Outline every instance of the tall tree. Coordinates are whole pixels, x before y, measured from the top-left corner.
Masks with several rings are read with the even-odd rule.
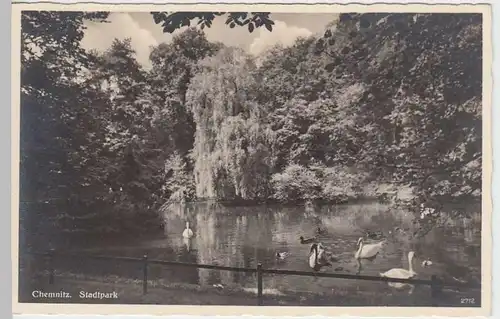
[[[156,220],[154,210],[161,205],[160,200],[164,192],[163,186],[165,179],[164,161],[166,156],[156,138],[154,126],[155,115],[158,111],[151,93],[151,89],[147,75],[135,58],[135,53],[130,44],[130,38],[122,41],[115,40],[110,48],[99,57],[99,66],[94,75],[101,81],[101,87],[109,94],[109,108],[107,113],[103,155],[101,180],[109,187],[111,193],[107,197],[107,203],[113,203],[109,209],[118,218],[123,218],[123,223],[129,228]]]
[[[264,110],[255,102],[258,95],[258,83],[254,76],[256,68],[251,58],[238,49],[229,48],[219,52],[216,56],[205,59],[200,66],[200,71],[193,79],[187,95],[187,104],[192,113],[197,127],[193,152],[195,163],[194,170],[197,196],[202,197],[216,197],[226,199],[253,199],[266,196],[267,191],[268,171],[270,157],[267,138],[269,132],[266,125],[261,125],[266,115]]]
[[[34,11],[23,11],[21,18],[21,107],[20,176],[21,224],[32,228],[30,234],[46,231],[51,222],[51,218],[61,213],[65,213],[71,209],[70,199],[77,191],[80,174],[78,169],[70,165],[72,158],[85,139],[87,133],[74,126],[75,118],[83,116],[79,106],[84,98],[79,93],[82,87],[78,81],[83,71],[93,63],[93,57],[80,47],[80,41],[83,37],[85,20],[104,21],[108,14],[103,12],[90,13],[76,12]],[[25,219],[29,224],[24,224]]]
[[[159,45],[152,50],[150,57],[153,66],[149,75],[157,105],[162,105],[158,122],[169,139],[172,147],[184,158],[193,147],[195,128],[191,113],[186,110],[186,95],[190,81],[195,75],[195,68],[198,62],[206,57],[211,56],[221,49],[222,45],[217,43],[212,43],[207,40],[203,32],[194,28],[190,28],[179,34],[174,36],[171,43]]]
[[[376,172],[383,172],[395,182],[412,186],[418,202],[424,202],[437,208],[449,203],[480,199],[481,189],[481,105],[482,61],[481,14],[342,14],[334,31],[325,33],[326,39],[319,41],[319,47],[335,60],[335,65],[327,65],[333,72],[348,73],[354,81],[362,81],[367,89],[361,100],[355,106],[358,110],[357,122],[363,147],[359,157]]]

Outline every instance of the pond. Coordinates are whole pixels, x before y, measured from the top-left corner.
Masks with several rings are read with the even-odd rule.
[[[374,261],[363,261],[362,275],[377,275],[392,268],[408,268],[408,251],[415,251],[414,267],[420,279],[429,279],[433,273],[448,280],[480,282],[481,242],[481,221],[479,213],[473,214],[469,218],[447,222],[443,227],[434,229],[423,237],[413,238],[413,216],[403,211],[391,210],[385,205],[377,203],[315,207],[311,206],[284,207],[278,206],[227,207],[212,203],[171,204],[164,212],[166,224],[163,235],[157,236],[147,236],[118,243],[104,243],[83,249],[88,252],[110,255],[139,257],[146,253],[153,259],[239,267],[255,268],[259,262],[266,268],[312,271],[307,263],[311,244],[300,244],[299,236],[313,237],[319,226],[323,233],[319,238],[323,245],[340,260],[322,271],[356,274],[357,264],[354,258],[357,240],[367,231],[381,231],[386,235],[387,245]],[[167,281],[204,286],[218,284],[226,286],[236,286],[250,290],[256,287],[256,275],[236,272],[190,268],[151,266],[150,278],[160,278]],[[378,292],[386,283],[356,280],[323,279],[299,276],[265,275],[264,288],[271,293],[279,294],[286,291],[323,293],[343,287]],[[130,270],[117,266],[98,267],[100,272],[119,275]],[[182,238],[186,220],[190,222],[195,237],[189,240]],[[276,259],[276,252],[288,252],[288,257],[283,260]],[[432,260],[432,265],[428,267],[421,266],[423,260]],[[406,230],[402,232],[392,232],[396,226]],[[140,265],[136,277],[140,279]]]

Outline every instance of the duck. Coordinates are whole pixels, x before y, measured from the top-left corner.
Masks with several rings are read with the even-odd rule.
[[[193,235],[193,231],[190,229],[189,225],[190,226],[189,222],[186,222],[186,227],[183,232],[182,235],[185,238],[192,238],[194,234]]]
[[[221,284],[213,284],[213,287],[219,290],[225,289],[223,288],[225,287]]]
[[[282,260],[283,260],[289,256],[290,254],[287,252],[277,252],[276,254],[276,258]]]
[[[358,264],[358,274],[360,273],[361,269],[361,260],[364,259],[370,260],[374,260],[381,250],[382,250],[383,246],[386,242],[385,240],[374,244],[364,244],[364,240],[361,236],[357,242],[357,246],[358,248],[354,255],[355,258]]]
[[[316,240],[316,238],[314,237],[306,239],[302,236],[300,236],[300,242],[301,244],[305,244],[314,243]]]
[[[412,250],[408,254],[409,269],[398,268],[394,268],[380,274],[381,277],[390,278],[405,279],[409,279],[414,278],[417,274],[413,269],[413,264],[412,264],[415,254]],[[409,294],[413,294],[414,285],[403,283],[388,282],[388,285],[395,288],[402,288],[406,286],[410,286]]]
[[[422,266],[424,267],[428,267],[432,265],[433,264],[431,260],[426,260],[422,261]]]
[[[322,243],[315,243],[311,245],[309,256],[309,265],[314,271],[318,271],[323,267],[327,266],[331,266],[331,263],[324,258],[324,247],[320,244]]]

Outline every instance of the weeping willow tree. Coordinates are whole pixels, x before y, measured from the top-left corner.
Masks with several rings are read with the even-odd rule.
[[[269,146],[271,137],[266,120],[267,114],[256,101],[259,81],[256,77],[256,67],[251,58],[241,50],[227,47],[216,55],[201,62],[197,74],[192,80],[187,93],[187,106],[191,110],[196,126],[195,140],[192,154],[194,162],[194,175],[197,197],[225,199],[252,199],[268,197],[268,184],[272,158]]]

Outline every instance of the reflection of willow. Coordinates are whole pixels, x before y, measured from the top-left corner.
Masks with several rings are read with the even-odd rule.
[[[273,242],[297,242],[297,231],[291,231],[290,219],[289,217],[290,215],[283,212],[278,212],[273,215],[274,218],[274,222],[269,224],[272,225],[272,238]]]
[[[270,259],[275,260],[275,252],[270,252],[268,248],[272,244],[273,236],[270,218],[267,216],[259,216],[259,214],[257,219],[254,218],[249,221],[248,225],[248,229],[245,234],[245,245],[250,245],[248,246],[254,247],[254,260],[262,262]]]
[[[191,238],[183,238],[183,243],[185,248],[187,252],[190,252],[191,250]]]
[[[201,264],[213,264],[214,259],[215,243],[215,219],[213,211],[207,211],[203,213],[198,212],[196,219],[198,227],[197,232],[198,254],[198,258]],[[198,269],[199,276],[200,280],[200,285],[205,285],[209,284],[209,275],[212,270],[206,269]]]
[[[231,253],[225,255],[229,260],[230,264],[235,267],[249,267],[249,260],[247,260],[248,256],[245,256],[245,249],[244,251],[246,237],[248,233],[248,219],[246,215],[237,216],[235,225],[234,230],[231,235],[233,245],[228,246],[231,248]],[[245,273],[233,272],[232,273],[226,272],[226,280],[231,281],[235,283],[241,283],[249,275]]]
[[[237,262],[241,257],[241,252],[237,250],[238,243],[237,238],[234,238],[234,232],[230,226],[230,219],[225,216],[217,214],[213,209],[202,212],[198,212],[196,216],[197,224],[199,225],[197,234],[198,252],[200,263],[207,264],[215,264],[227,266],[237,266]],[[223,284],[227,284],[231,282],[231,272],[205,269],[199,269],[200,284],[207,285],[216,278],[220,280]],[[214,272],[220,272],[216,276]],[[239,233],[238,228],[235,233]]]
[[[307,218],[311,218],[318,217],[318,214],[317,214],[315,205],[310,201],[306,201],[306,202],[304,205],[304,217]]]
[[[170,203],[164,207],[162,212],[164,217],[167,222],[170,220],[177,218],[180,219],[184,219],[187,207],[186,203],[182,202],[183,203]]]
[[[199,226],[197,234],[198,252],[200,263],[209,264],[214,264],[237,267],[244,267],[243,252],[241,248],[244,244],[248,221],[247,216],[240,216],[236,217],[235,224],[231,224],[234,216],[230,217],[218,214],[212,210],[203,212],[199,212],[196,217]],[[200,284],[205,285],[213,284],[213,281],[219,281],[226,285],[238,280],[232,276],[239,273],[233,272],[203,269],[199,269]]]

